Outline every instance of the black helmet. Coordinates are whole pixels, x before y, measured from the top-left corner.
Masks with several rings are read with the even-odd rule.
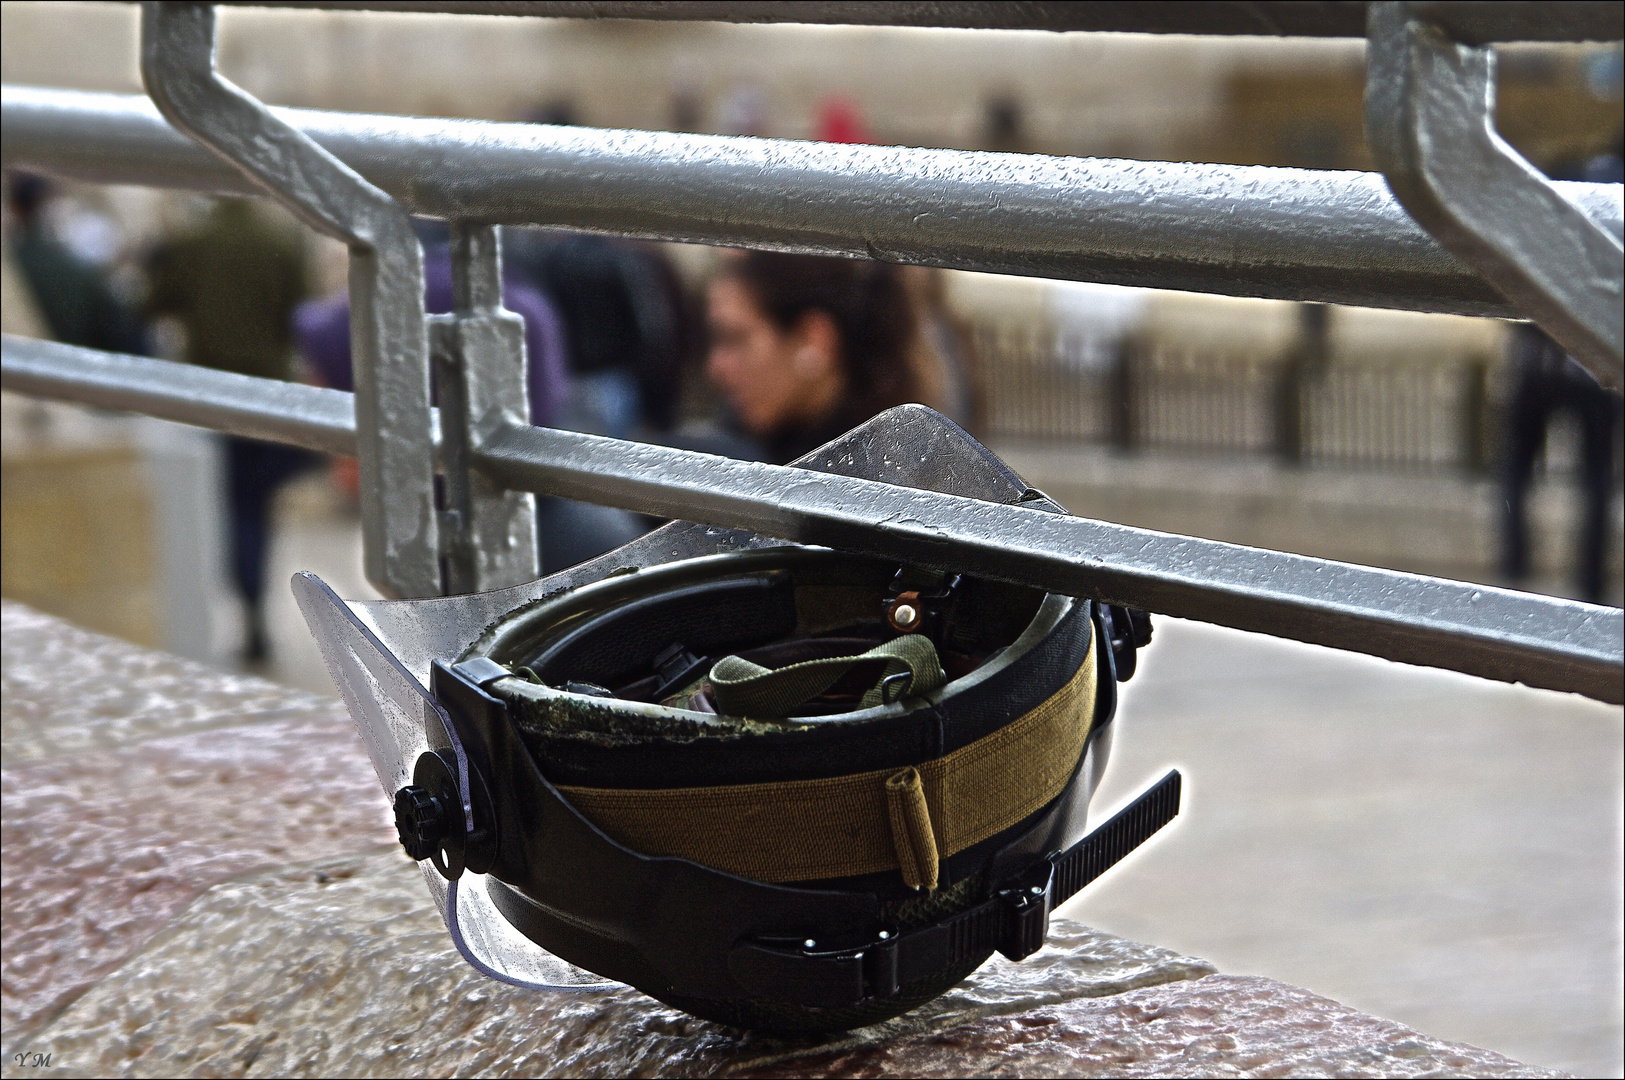
[[[395,804],[403,845],[425,865],[459,949],[487,974],[533,985],[618,980],[704,1018],[782,1033],[840,1030],[888,1019],[944,992],[998,951],[1018,960],[1042,945],[1050,910],[1166,821],[1178,807],[1177,773],[1087,839],[1083,819],[1109,750],[1117,682],[1150,632],[1143,615],[977,577],[676,523],[585,566],[512,591],[438,600],[348,607],[308,576],[295,587]],[[886,444],[911,435],[939,444],[924,460],[951,465],[956,493],[1045,504],[969,437],[925,409],[903,409],[879,418],[801,463],[812,468],[894,459]]]

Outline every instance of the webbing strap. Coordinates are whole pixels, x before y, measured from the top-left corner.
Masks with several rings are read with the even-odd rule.
[[[1051,871],[1030,879],[1034,885],[1007,890],[988,902],[955,915],[933,927],[907,932],[893,939],[901,952],[905,982],[912,967],[929,967],[940,959],[932,954],[921,963],[909,964],[911,950],[931,954],[931,932],[939,934],[951,965],[997,949],[1018,961],[1041,947],[1047,935],[1049,913],[1118,862],[1174,818],[1179,812],[1182,778],[1176,769],[1073,847],[1039,865]]]
[[[935,646],[927,636],[908,633],[860,654],[811,660],[771,669],[730,654],[712,666],[709,677],[713,686],[718,711],[728,715],[766,719],[783,717],[833,686],[854,664],[872,660],[886,661],[880,678],[863,696],[860,707],[867,708],[934,691],[947,683]],[[894,687],[894,679],[906,674],[907,683]]]
[[[1000,884],[993,898],[939,922],[898,933],[886,933],[866,946],[820,953],[811,949],[793,950],[762,942],[742,941],[730,955],[730,970],[748,991],[824,1007],[839,1007],[893,996],[904,986],[977,960],[996,949],[1012,960],[1020,960],[1041,948],[1047,936],[1050,912],[1153,835],[1179,813],[1182,779],[1175,770],[1070,849],[1039,861],[1018,879]]]
[[[1096,665],[1093,644],[1076,674],[1055,694],[1012,723],[946,755],[903,770],[893,768],[816,780],[666,789],[614,789],[562,786],[558,789],[587,818],[617,842],[642,854],[679,856],[725,872],[770,883],[838,878],[903,868],[905,880],[916,887],[932,887],[937,863],[1019,822],[1062,794],[1085,747],[1096,703]]]

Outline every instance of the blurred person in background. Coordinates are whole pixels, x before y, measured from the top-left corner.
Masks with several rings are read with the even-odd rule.
[[[1530,575],[1530,548],[1527,501],[1535,464],[1545,448],[1548,427],[1555,416],[1565,413],[1574,416],[1580,432],[1579,470],[1583,505],[1576,548],[1573,587],[1579,598],[1595,603],[1603,602],[1610,508],[1616,490],[1615,435],[1622,416],[1622,395],[1605,389],[1536,325],[1517,324],[1511,337],[1513,382],[1505,417],[1501,466],[1502,514],[1502,571],[1509,582],[1520,583]],[[1553,178],[1583,180],[1595,183],[1621,183],[1625,176],[1622,148],[1617,142],[1615,149],[1576,168],[1556,171]]]
[[[669,262],[652,246],[618,239],[537,229],[504,229],[504,259],[513,274],[550,298],[562,322],[570,384],[569,397],[555,425],[618,438],[669,431],[676,423],[682,364],[694,338],[677,277]]]
[[[1578,597],[1597,604],[1603,600],[1610,504],[1615,490],[1614,435],[1621,416],[1621,395],[1606,390],[1534,324],[1516,325],[1512,337],[1514,383],[1507,410],[1502,465],[1503,524],[1502,570],[1510,583],[1526,581],[1530,571],[1530,545],[1527,504],[1535,463],[1545,447],[1548,427],[1556,414],[1569,413],[1577,420],[1580,436],[1579,470],[1583,505],[1575,556],[1573,587]]]
[[[874,141],[858,106],[845,97],[831,96],[821,100],[815,108],[814,137],[815,141],[844,144],[868,144]]]
[[[147,262],[149,316],[173,316],[185,332],[185,360],[204,367],[267,379],[288,380],[295,376],[291,328],[293,311],[309,292],[306,251],[298,231],[272,222],[250,199],[220,199],[193,230],[157,245]],[[270,655],[263,608],[264,582],[271,538],[270,509],[275,494],[290,478],[318,464],[318,457],[295,447],[224,435],[231,580],[245,607],[244,661],[262,664]]]
[[[984,104],[984,147],[991,152],[1017,153],[1024,152],[1026,147],[1026,138],[1023,109],[1020,100],[1012,94],[1001,94],[988,98]]]
[[[936,409],[963,426],[971,426],[975,414],[970,336],[962,321],[954,317],[944,302],[942,272],[934,268],[904,265],[896,270],[915,312],[917,328],[905,357],[913,380],[913,400]],[[858,105],[843,96],[828,96],[815,106],[814,137],[817,141],[842,144],[872,144],[875,140]]]
[[[726,400],[725,425],[749,441],[731,453],[782,464],[801,456],[887,408],[920,399],[915,357],[919,331],[917,314],[897,267],[884,263],[750,251],[730,257],[708,291],[709,355],[705,371]]]
[[[12,174],[6,199],[11,224],[9,240],[12,258],[51,337],[67,344],[114,352],[138,354],[144,352],[144,337],[138,315],[117,297],[101,267],[74,251],[54,230],[47,219],[53,191],[48,181],[32,174]]]
[[[503,305],[524,319],[531,423],[543,426],[568,426],[574,406],[569,370],[568,330],[553,300],[524,274],[505,253],[503,272]],[[642,517],[620,510],[539,495],[537,502],[539,541],[543,574],[551,573],[634,539],[648,528]],[[348,296],[342,293],[303,304],[292,319],[300,349],[318,382],[337,389],[353,390]],[[447,228],[442,222],[418,219],[415,223],[424,246],[425,301],[429,313],[447,313],[453,309],[452,269]],[[338,476],[354,498],[356,476],[351,458]]]
[[[568,400],[554,418],[553,425],[622,439],[669,431],[676,423],[683,361],[692,353],[698,336],[674,268],[657,246],[617,238],[532,227],[503,228],[504,266],[546,296],[553,304],[563,325],[570,390]],[[571,126],[581,123],[575,103],[568,98],[552,100],[531,111],[526,120],[536,124]]]

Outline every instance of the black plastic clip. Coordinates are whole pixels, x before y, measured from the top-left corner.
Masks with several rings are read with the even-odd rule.
[[[1126,682],[1134,675],[1137,665],[1137,650],[1150,643],[1152,636],[1151,619],[1149,613],[1120,605],[1102,605],[1102,611],[1106,630],[1113,656],[1115,677],[1118,682]]]
[[[864,980],[866,985],[867,997],[883,999],[894,996],[900,990],[899,969],[899,937],[894,931],[880,931],[877,941],[868,946],[863,953],[864,965]]]
[[[652,662],[659,681],[650,698],[657,702],[683,689],[707,673],[712,665],[706,658],[694,656],[682,643],[674,643],[658,654]]]
[[[1047,937],[1052,901],[1054,864],[1045,859],[1015,887],[1000,890],[999,896],[1006,909],[1004,930],[997,948],[1000,953],[1012,961],[1023,960],[1043,946]]]

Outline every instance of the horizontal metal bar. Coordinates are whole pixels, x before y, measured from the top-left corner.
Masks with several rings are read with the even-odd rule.
[[[1517,314],[1489,284],[1451,255],[1408,216],[1379,174],[1057,157],[395,117],[278,108],[280,115],[416,212],[450,219],[543,224],[647,238],[861,257],[962,269],[1236,295],[1517,318]],[[28,168],[84,180],[255,194],[241,176],[167,125],[146,97],[7,86],[0,88],[0,156],[7,168]],[[1557,187],[1617,235],[1625,229],[1620,185],[1569,183]]]
[[[1511,682],[1580,693],[1615,704],[1625,700],[1625,614],[1620,609],[1170,534],[852,478],[517,425],[495,435],[476,455],[476,463],[509,487],[582,499],[649,513],[987,576],[1177,616]]]
[[[1365,32],[1365,3],[1352,0],[1307,3],[1276,0],[1186,2],[1058,0],[895,0],[671,0],[296,0],[243,0],[244,5],[382,11],[433,11],[458,14],[773,23],[853,24],[1029,30],[1333,37],[1362,37]],[[1547,2],[1539,3],[1428,3],[1414,6],[1440,10],[1474,42],[1526,40],[1569,41],[1617,39],[1620,7],[1616,0],[1600,2]]]
[[[550,429],[513,426],[499,431],[475,455],[475,464],[509,487],[947,568],[1397,660],[1583,694],[1617,704],[1625,695],[1625,612],[1612,608],[1168,534],[795,468],[769,465]],[[347,393],[227,374],[170,362],[109,354],[6,335],[0,353],[0,382],[6,389],[127,410],[338,453],[354,452],[353,407]]]
[[[348,392],[252,377],[144,357],[114,354],[7,334],[0,346],[0,387],[20,393],[133,412],[249,437],[287,443],[323,452],[352,456],[356,453],[354,397]]]
[[[1269,0],[1258,2],[1211,1],[1202,3],[1136,2],[1091,2],[1087,0],[890,0],[684,0],[425,0],[245,0],[244,5],[349,10],[436,12],[459,14],[748,23],[790,23],[1158,33],[1332,36],[1355,37],[1364,35],[1365,4],[1356,0],[1332,0],[1310,4]]]
[[[1503,0],[1412,0],[1406,5],[1412,16],[1439,26],[1456,41],[1473,45],[1525,41],[1560,42],[1615,41],[1625,35],[1625,6],[1614,0],[1588,0],[1555,4],[1540,2],[1507,2]]]

